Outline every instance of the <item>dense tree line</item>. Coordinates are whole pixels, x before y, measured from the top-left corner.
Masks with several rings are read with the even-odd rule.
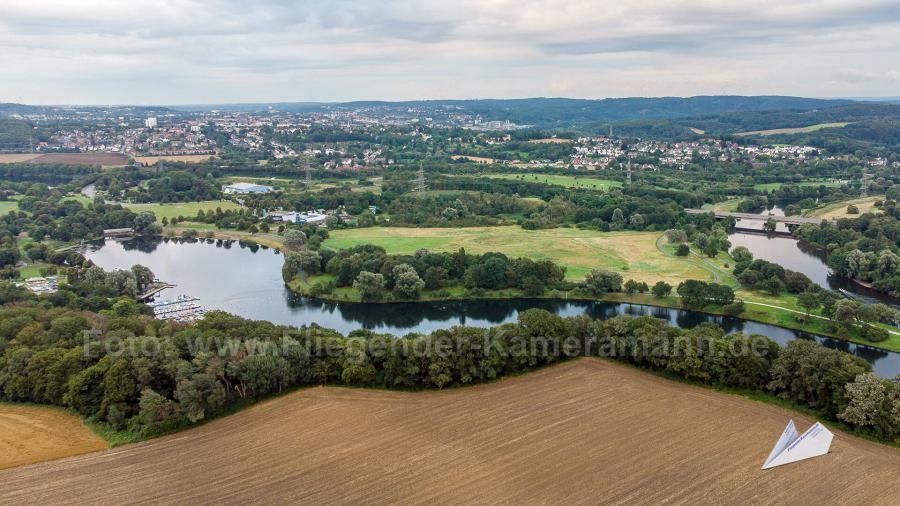
[[[97,188],[105,192],[105,196],[111,200],[141,203],[154,202],[184,202],[221,199],[222,195],[219,183],[210,175],[200,175],[196,171],[180,170],[169,170],[127,169],[103,175],[95,181]]]
[[[565,269],[548,260],[535,261],[525,258],[510,258],[501,253],[467,254],[464,249],[451,253],[438,253],[422,249],[411,255],[387,255],[382,247],[363,245],[337,252],[324,249],[320,251],[304,250],[286,255],[283,271],[284,279],[287,283],[299,275],[309,276],[324,272],[334,277],[332,282],[319,282],[313,286],[313,296],[328,293],[339,287],[355,287],[365,301],[417,299],[424,289],[438,291],[448,287],[463,285],[473,296],[481,291],[516,288],[531,296],[541,296],[546,289],[559,287],[563,283]]]
[[[100,167],[84,165],[21,163],[12,163],[10,164],[0,164],[0,179],[7,181],[26,181],[57,185],[89,179],[101,171]]]
[[[147,437],[216,416],[234,406],[303,385],[332,384],[417,390],[474,384],[525,371],[575,356],[607,356],[703,383],[770,392],[889,442],[900,438],[900,380],[884,380],[871,375],[869,365],[861,359],[805,341],[796,341],[784,348],[761,336],[727,335],[716,325],[703,324],[690,330],[676,329],[653,317],[616,317],[602,322],[584,316],[563,318],[542,310],[524,311],[517,322],[486,329],[459,327],[401,338],[359,330],[346,337],[316,326],[295,331],[269,323],[249,321],[223,313],[212,313],[196,325],[188,327],[143,317],[123,303],[101,314],[58,308],[47,309],[35,302],[0,310],[0,400],[25,401],[67,406],[90,418]],[[86,343],[84,332],[93,329],[99,330]]]
[[[512,215],[529,211],[532,207],[519,198],[500,194],[477,192],[479,193],[452,192],[424,195],[408,194],[393,200],[387,207],[387,212],[391,215],[391,224],[423,226],[449,226],[495,225],[500,223],[503,215]]]
[[[24,232],[31,238],[37,241],[52,239],[65,242],[82,239],[95,239],[101,237],[104,229],[117,228],[134,228],[138,233],[154,234],[159,233],[159,225],[155,223],[155,216],[151,213],[135,213],[117,204],[113,205],[97,202],[86,207],[77,200],[67,199],[58,192],[41,185],[33,185],[18,202],[19,211],[12,211],[7,215],[0,217],[0,237],[7,235],[15,237]]]

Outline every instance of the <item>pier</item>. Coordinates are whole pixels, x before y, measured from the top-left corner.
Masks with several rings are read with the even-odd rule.
[[[169,288],[174,288],[176,285],[171,284],[163,282],[154,282],[149,284],[144,292],[136,297],[137,301],[141,302],[147,300],[151,298],[163,290]]]

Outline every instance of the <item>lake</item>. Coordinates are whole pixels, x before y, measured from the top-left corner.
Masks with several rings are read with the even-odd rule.
[[[413,332],[426,333],[437,329],[460,325],[487,327],[517,320],[519,312],[532,308],[541,308],[563,316],[586,314],[595,318],[607,318],[618,315],[648,315],[663,319],[673,325],[687,329],[706,321],[716,322],[728,332],[738,331],[765,335],[781,344],[797,338],[812,339],[826,346],[843,350],[864,358],[871,363],[878,374],[885,376],[900,374],[900,354],[756,322],[692,311],[622,303],[536,299],[460,301],[376,304],[329,302],[301,297],[286,288],[281,278],[282,255],[276,250],[260,246],[220,240],[188,240],[165,238],[137,238],[124,241],[107,241],[93,244],[85,255],[104,269],[129,268],[135,264],[146,265],[159,279],[178,285],[163,292],[161,298],[173,298],[181,294],[199,297],[206,308],[226,311],[246,318],[296,326],[315,324],[345,333],[361,328],[401,335]]]

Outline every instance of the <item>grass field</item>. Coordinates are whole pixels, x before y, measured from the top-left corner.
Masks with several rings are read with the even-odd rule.
[[[508,173],[506,174],[485,174],[486,177],[499,179],[518,180],[529,182],[533,182],[563,186],[569,188],[585,188],[601,190],[608,190],[615,187],[622,187],[623,183],[619,181],[587,177],[582,177],[563,175],[555,175],[531,173]]]
[[[150,166],[154,165],[160,161],[182,162],[191,163],[203,162],[213,159],[214,155],[206,154],[208,155],[184,155],[150,156],[135,156],[134,160],[143,165]]]
[[[551,259],[567,267],[567,279],[580,279],[593,268],[602,268],[620,272],[626,280],[633,279],[650,283],[661,280],[676,284],[685,279],[710,279],[710,273],[686,259],[669,257],[655,247],[659,232],[603,232],[566,228],[528,231],[516,226],[499,227],[441,228],[415,228],[379,227],[333,231],[324,246],[335,249],[343,249],[362,244],[374,244],[384,247],[389,254],[410,254],[421,248],[437,251],[455,251],[462,247],[469,253],[501,252],[511,257],[526,257],[534,259]]]
[[[76,201],[80,203],[85,207],[93,203],[92,199],[91,199],[84,195],[80,194],[75,194],[66,196],[61,200],[68,201]]]
[[[107,447],[106,443],[89,429],[78,417],[56,408],[27,405],[0,403],[0,469],[29,464],[100,450]]]
[[[155,203],[143,204],[125,204],[126,207],[137,213],[148,211],[153,212],[159,221],[164,217],[170,220],[175,217],[179,216],[191,217],[195,216],[200,209],[205,212],[214,211],[218,208],[225,210],[239,209],[239,205],[231,201],[223,200],[221,201],[208,201],[166,204]]]
[[[831,123],[824,123],[812,125],[804,127],[792,128],[784,128],[764,130],[752,131],[736,133],[733,135],[740,136],[750,136],[755,135],[764,136],[782,134],[791,134],[812,132],[827,128],[841,128],[847,126],[850,122],[833,122]]]
[[[0,201],[0,215],[5,215],[14,210],[18,211],[18,202],[15,200],[11,200],[7,201]]]
[[[759,467],[791,417],[802,432],[814,422],[810,417],[778,405],[674,381],[610,361],[581,359],[489,384],[434,392],[398,392],[320,386],[297,391],[185,432],[97,454],[0,472],[0,504],[111,503],[278,503],[302,501],[311,504],[620,504],[891,504],[900,496],[900,451],[836,431],[829,455],[763,472]]]
[[[742,198],[732,198],[727,200],[713,204],[705,204],[702,209],[707,209],[713,211],[718,211],[733,212],[737,211],[737,207],[739,203],[744,199]]]
[[[856,218],[867,212],[875,213],[882,212],[873,206],[876,201],[885,199],[884,195],[875,196],[832,203],[816,209],[811,210],[805,215],[823,219]],[[859,208],[859,214],[847,214],[847,206],[853,204]]]
[[[812,180],[796,183],[783,183],[779,182],[769,183],[762,183],[754,185],[753,188],[759,191],[769,192],[782,188],[780,187],[786,185],[801,186],[808,186],[817,187],[821,186],[830,187],[839,187],[846,183],[844,183],[837,181],[821,181]]]

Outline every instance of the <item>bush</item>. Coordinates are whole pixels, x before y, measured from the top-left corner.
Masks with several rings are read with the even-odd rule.
[[[866,326],[863,331],[863,335],[868,341],[875,342],[881,342],[887,340],[889,337],[889,331],[883,328],[879,327],[870,326]]]
[[[744,312],[745,307],[744,306],[744,302],[739,300],[727,305],[723,306],[723,311],[729,315],[736,316]]]

